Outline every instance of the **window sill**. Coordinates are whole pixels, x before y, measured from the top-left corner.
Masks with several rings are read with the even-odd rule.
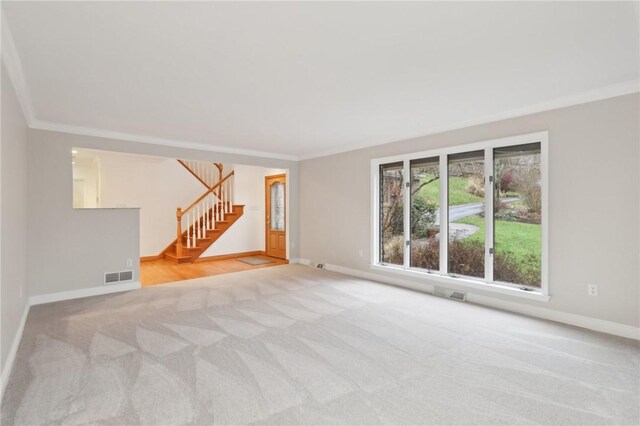
[[[508,295],[519,298],[547,302],[550,300],[550,296],[542,293],[542,291],[528,291],[507,285],[495,283],[489,283],[468,278],[457,278],[415,270],[406,269],[394,266],[373,264],[369,266],[373,270],[383,271],[394,274],[402,275],[414,278],[430,280],[438,284],[447,285],[469,289]]]

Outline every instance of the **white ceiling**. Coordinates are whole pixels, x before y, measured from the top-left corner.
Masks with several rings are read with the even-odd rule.
[[[518,111],[560,99],[579,99],[585,92],[606,93],[609,87],[636,87],[639,76],[639,44],[638,3],[254,3],[70,2],[66,3],[1,2],[13,36],[37,127],[67,128],[87,132],[115,131],[132,140],[202,144],[234,150],[261,151],[285,157],[303,158],[412,137]]]

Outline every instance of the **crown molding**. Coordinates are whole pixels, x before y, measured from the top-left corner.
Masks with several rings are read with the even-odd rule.
[[[318,152],[304,156],[287,155],[268,152],[212,145],[207,144],[111,131],[97,128],[84,127],[32,119],[29,126],[34,129],[53,131],[114,139],[173,147],[199,150],[293,161],[303,161],[377,146],[395,142],[389,141],[374,144],[366,143],[347,145],[337,149]],[[626,82],[555,99],[549,101],[511,110],[481,118],[457,122],[453,124],[433,127],[415,136],[401,139],[406,140],[490,123],[499,121],[591,102],[624,95],[640,92],[640,80],[632,80]]]
[[[119,132],[96,128],[84,127],[40,120],[34,120],[29,127],[33,129],[51,131],[120,140],[132,142],[149,144],[188,149],[257,157],[267,158],[291,161],[298,161],[298,157],[294,156],[255,150],[227,147],[194,142],[162,138],[157,137]]]
[[[558,98],[548,101],[487,116],[480,118],[462,121],[447,125],[432,127],[417,135],[396,140],[373,144],[365,143],[346,145],[336,149],[323,151],[299,157],[299,161],[308,160],[387,144],[446,132],[504,120],[586,103],[629,94],[640,92],[640,80],[631,80],[625,82]]]
[[[249,156],[253,156],[292,161],[297,161],[298,157],[291,155],[213,145],[202,143],[162,138],[151,136],[125,133],[97,128],[86,127],[53,122],[37,119],[32,101],[31,93],[28,86],[20,58],[9,26],[4,13],[1,13],[1,29],[2,45],[1,56],[15,89],[18,100],[29,128],[33,129],[54,131],[73,134],[106,138],[142,143],[181,148]]]
[[[1,16],[1,56],[4,63],[10,79],[14,86],[17,98],[28,126],[31,127],[35,120],[35,113],[29,88],[25,79],[21,61],[16,48],[12,34],[4,13],[0,12]]]
[[[386,141],[378,143],[365,142],[345,145],[336,149],[320,151],[310,154],[299,156],[214,145],[202,143],[120,132],[97,128],[79,126],[36,119],[31,95],[11,31],[4,14],[2,14],[1,21],[2,50],[1,55],[14,87],[29,128],[89,136],[123,140],[132,142],[239,155],[253,156],[291,161],[303,161],[391,143],[399,140]],[[638,92],[640,91],[640,80],[636,79],[543,102],[483,117],[430,128],[417,135],[400,139],[404,140],[436,134],[528,115]]]

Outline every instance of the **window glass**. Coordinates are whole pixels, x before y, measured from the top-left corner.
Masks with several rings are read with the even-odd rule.
[[[404,259],[404,221],[403,210],[404,206],[403,175],[403,162],[387,164],[380,166],[380,261],[384,263],[403,265]]]
[[[485,221],[484,217],[485,205],[485,190],[484,151],[475,151],[448,156],[448,211],[449,231],[448,254],[448,270],[450,274],[481,278],[485,277]]]
[[[494,191],[494,281],[499,281],[537,287],[541,286],[541,244],[542,240],[541,221],[542,201],[540,151],[540,142],[494,149],[494,174],[495,178]]]
[[[433,271],[439,270],[439,232],[440,200],[439,157],[432,157],[423,159],[411,160],[410,167],[411,175],[410,179],[411,183],[410,195],[411,199],[410,231],[411,251],[410,266]]]
[[[283,183],[279,182],[275,182],[270,188],[270,229],[276,231],[284,231],[285,223],[285,188]]]

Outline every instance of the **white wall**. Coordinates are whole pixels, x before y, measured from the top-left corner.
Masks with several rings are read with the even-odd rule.
[[[473,290],[479,294],[516,303],[547,308],[556,311],[638,327],[640,323],[639,299],[640,227],[640,169],[638,160],[640,155],[640,95],[633,94],[434,135],[304,161],[300,162],[300,256],[317,262],[337,265],[368,272],[371,246],[371,196],[370,159],[458,145],[545,130],[549,130],[549,287],[551,299],[548,303],[522,300]],[[597,284],[600,288],[598,297],[587,296],[587,284]],[[430,281],[402,277],[418,285]]]
[[[73,194],[73,204],[74,208],[95,208],[99,207],[100,187],[100,161],[98,157],[92,154],[93,151],[78,152],[74,155],[72,150],[73,160],[72,165],[73,173],[73,184],[76,185],[76,181],[81,181],[81,187],[80,194],[76,194],[75,187]],[[80,199],[76,199],[78,195],[81,195]]]
[[[235,173],[235,204],[245,204],[244,215],[204,253],[202,257],[244,252],[265,250],[265,183],[264,176],[285,173],[285,170],[235,164],[232,166]]]
[[[9,78],[3,61],[1,72],[1,133],[0,156],[0,229],[1,238],[0,251],[0,288],[1,312],[0,363],[3,379],[7,376],[5,369],[10,349],[18,331],[23,313],[27,304],[28,293],[27,276],[27,236],[28,232],[27,214],[27,125],[16,97],[15,90]]]
[[[187,207],[207,189],[175,159],[104,151],[89,151],[98,158],[100,163],[101,208],[140,207],[140,256],[154,256],[160,254],[176,237],[176,207]]]

